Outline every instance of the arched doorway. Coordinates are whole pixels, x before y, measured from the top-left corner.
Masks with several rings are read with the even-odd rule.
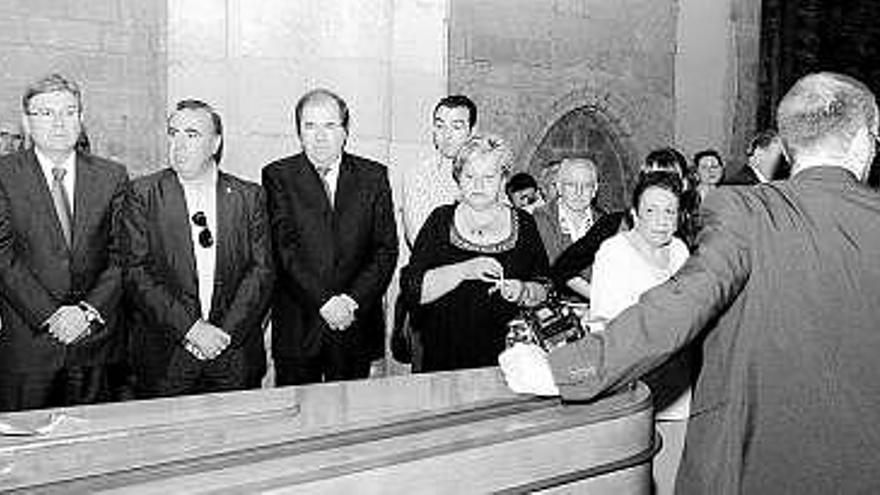
[[[550,183],[553,179],[554,164],[567,157],[589,157],[599,166],[600,182],[596,200],[599,206],[610,211],[628,207],[627,166],[625,151],[604,117],[592,106],[583,106],[567,112],[553,124],[546,133],[529,161],[528,169],[541,183],[545,190],[552,190]]]

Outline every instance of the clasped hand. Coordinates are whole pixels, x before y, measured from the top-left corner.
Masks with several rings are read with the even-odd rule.
[[[69,345],[81,337],[88,333],[90,325],[83,310],[79,307],[75,305],[66,305],[58,308],[46,322],[50,335],[65,345]]]
[[[355,312],[358,306],[356,302],[347,294],[332,296],[319,310],[321,316],[332,330],[343,331],[349,328],[355,320]]]
[[[185,348],[199,360],[210,360],[215,358],[227,348],[231,342],[230,335],[218,327],[203,320],[199,320],[194,323],[185,336]]]

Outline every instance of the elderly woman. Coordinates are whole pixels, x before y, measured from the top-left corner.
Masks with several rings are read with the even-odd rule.
[[[423,346],[421,371],[448,370],[495,365],[498,354],[505,348],[506,322],[515,316],[521,306],[537,305],[546,297],[546,289],[540,281],[548,273],[548,260],[533,219],[527,212],[507,206],[503,200],[505,179],[509,171],[512,153],[496,138],[474,137],[464,145],[453,162],[453,177],[460,187],[461,202],[439,207],[433,211],[416,238],[409,265],[403,269],[401,277],[402,296],[410,310],[413,329],[419,333]]]
[[[685,262],[690,253],[684,242],[676,236],[679,220],[682,185],[676,174],[661,171],[643,174],[634,190],[632,202],[634,225],[632,229],[618,233],[602,243],[597,253],[593,268],[590,295],[590,318],[600,320],[610,320],[638,301],[643,293],[669,279]],[[688,348],[644,378],[652,391],[658,429],[663,437],[665,445],[653,463],[657,494],[671,493],[682,450],[690,403],[690,385],[696,373],[696,359],[693,349]]]
[[[720,184],[724,177],[724,166],[723,161],[719,152],[713,149],[701,150],[695,154],[693,159],[694,169],[694,176],[696,180],[696,189],[699,194],[701,199],[704,199],[707,193],[712,190]]]

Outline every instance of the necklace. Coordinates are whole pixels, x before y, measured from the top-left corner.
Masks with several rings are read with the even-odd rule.
[[[503,222],[499,222],[500,218],[499,213],[502,211],[496,207],[486,211],[476,211],[469,207],[465,206],[460,209],[461,213],[460,219],[465,231],[471,236],[481,238],[497,234],[502,227]]]

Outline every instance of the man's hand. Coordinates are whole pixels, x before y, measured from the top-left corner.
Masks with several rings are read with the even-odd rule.
[[[350,327],[355,318],[355,311],[358,307],[357,302],[353,300],[349,295],[343,294],[331,297],[320,309],[320,313],[322,317],[327,323],[330,328],[337,331],[343,331]]]
[[[75,305],[66,305],[58,308],[50,317],[46,322],[50,334],[63,344],[68,345],[72,343],[82,336],[88,333],[90,326],[84,311]]]
[[[559,396],[559,390],[554,381],[552,373],[546,352],[537,345],[518,343],[507,349],[500,354],[498,360],[506,382],[511,390],[517,393],[532,394],[542,396]]]
[[[186,343],[191,344],[202,356],[192,350],[190,346],[184,345],[194,356],[200,359],[214,359],[227,348],[231,341],[231,337],[223,330],[203,320],[199,320],[194,323],[185,336]]]

